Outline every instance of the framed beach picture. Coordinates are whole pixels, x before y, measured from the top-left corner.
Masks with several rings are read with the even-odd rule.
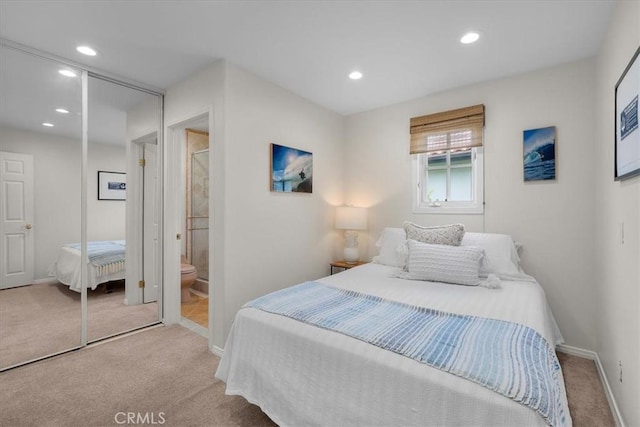
[[[615,86],[615,149],[614,180],[619,181],[640,175],[640,130],[638,126],[639,119],[638,112],[638,103],[640,92],[640,48],[638,48]]]
[[[270,144],[270,151],[271,164],[270,175],[270,186],[272,192],[297,193],[312,193],[313,181],[313,157],[312,153],[297,149],[276,144]]]
[[[126,173],[103,171],[98,171],[98,200],[126,200]]]
[[[552,180],[556,180],[556,130],[555,126],[528,130],[523,131],[523,155],[524,181]]]

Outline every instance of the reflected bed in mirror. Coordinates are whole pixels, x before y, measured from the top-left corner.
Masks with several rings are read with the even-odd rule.
[[[28,179],[32,184],[33,192],[24,198],[32,203],[17,206],[27,206],[19,232],[26,250],[0,251],[0,255],[12,260],[0,264],[0,371],[84,346],[88,343],[160,322],[160,308],[157,302],[160,286],[158,237],[153,227],[143,233],[142,215],[143,201],[160,200],[141,188],[146,175],[150,184],[155,182],[158,168],[148,167],[155,175],[140,172],[138,151],[148,153],[147,165],[159,165],[151,156],[159,157],[159,150],[135,150],[140,145],[157,145],[157,138],[136,142],[148,135],[157,135],[161,126],[161,94],[132,84],[120,85],[114,77],[104,81],[97,71],[90,72],[87,82],[87,116],[83,116],[83,96],[82,75],[88,72],[63,59],[57,61],[51,55],[2,40],[0,49],[0,153],[12,161],[19,156],[33,160]],[[88,241],[113,241],[126,238],[125,259],[110,261],[89,261],[88,281],[82,284],[80,271],[85,267],[78,260],[91,258],[90,254],[80,255],[80,247],[66,247],[70,243],[80,243],[84,234]],[[132,190],[127,182],[127,200],[98,200],[98,171],[121,171],[131,178]],[[16,265],[31,273],[14,281]],[[159,218],[159,211],[145,205],[144,209]],[[61,75],[61,69],[74,71],[75,76]],[[152,285],[145,289],[138,286],[145,280]],[[152,255],[143,261],[145,246]],[[106,284],[113,290],[109,294],[102,291]],[[86,140],[82,136],[83,125],[88,129]],[[0,225],[0,236],[8,231]],[[53,278],[49,273],[54,263]],[[2,270],[8,264],[11,271]],[[129,234],[132,229],[139,234]]]
[[[86,263],[88,272],[87,287],[94,290],[102,283],[125,279],[125,250],[126,246],[124,239],[115,241],[97,241],[87,242],[87,259]],[[71,289],[80,292],[82,288],[81,275],[82,264],[81,259],[81,246],[78,242],[61,247],[58,253],[58,257],[49,270],[50,276],[54,276],[60,282],[66,285]]]

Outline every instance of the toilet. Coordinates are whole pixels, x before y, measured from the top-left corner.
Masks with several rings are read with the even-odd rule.
[[[197,271],[194,266],[189,264],[184,255],[181,255],[181,302],[191,302],[191,294],[189,290],[191,286],[197,278]]]

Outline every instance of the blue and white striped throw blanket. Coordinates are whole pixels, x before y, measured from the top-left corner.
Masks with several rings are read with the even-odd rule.
[[[313,282],[308,282],[266,295],[244,305],[287,317],[312,325],[344,334],[475,382],[527,406],[539,413],[550,426],[565,426],[564,388],[561,384],[559,363],[554,351],[540,334],[531,328],[507,321],[447,313],[388,300],[378,297],[336,288]]]
[[[87,242],[87,254],[90,263],[97,268],[96,275],[100,276],[117,272],[124,269],[125,257],[125,240],[119,240],[117,241],[95,241]],[[78,243],[65,245],[77,250],[81,249],[81,243]]]

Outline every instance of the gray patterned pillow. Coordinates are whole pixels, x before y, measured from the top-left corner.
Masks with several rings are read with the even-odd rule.
[[[406,279],[431,281],[465,285],[476,286],[480,284],[479,267],[484,255],[484,250],[478,247],[425,244],[411,240],[407,240],[408,252],[407,272],[400,272],[398,277]]]
[[[437,226],[425,227],[406,221],[404,225],[407,241],[409,239],[424,243],[456,246],[460,246],[465,233],[465,229],[463,224],[454,224],[442,226]]]

